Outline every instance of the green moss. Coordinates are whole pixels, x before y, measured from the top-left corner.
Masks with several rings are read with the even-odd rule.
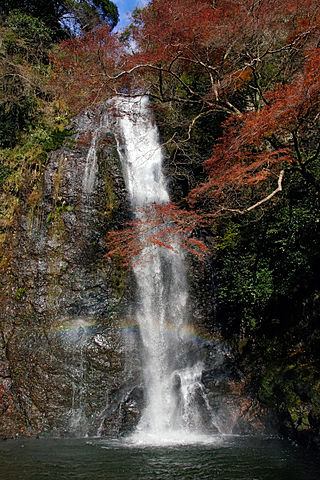
[[[113,180],[110,174],[107,172],[105,176],[105,194],[106,192],[105,201],[105,209],[104,214],[107,218],[109,221],[111,217],[113,212],[117,210],[119,205],[118,199],[115,193]]]
[[[117,299],[119,299],[122,297],[126,284],[124,270],[119,268],[114,270],[110,278],[113,291]]]
[[[64,212],[73,210],[73,207],[69,205],[68,205],[64,202],[61,203],[63,204],[57,205],[55,206],[52,211],[48,214],[47,219],[46,219],[48,223],[51,222],[59,223],[61,216]]]
[[[21,287],[19,288],[18,288],[15,294],[15,298],[18,300],[19,300],[24,296],[26,289],[25,287]]]
[[[59,149],[64,143],[66,139],[75,133],[74,131],[68,130],[62,127],[58,126],[50,130],[47,134],[46,138],[43,140],[42,145],[44,150],[47,151],[53,151]],[[68,146],[71,146],[70,141],[69,139],[69,143]]]

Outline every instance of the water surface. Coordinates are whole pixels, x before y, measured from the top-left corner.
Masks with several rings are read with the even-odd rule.
[[[296,447],[282,440],[238,437],[215,438],[209,443],[194,445],[148,446],[136,446],[120,440],[89,439],[11,440],[0,443],[0,480],[62,480],[66,479],[89,480],[137,480],[141,479],[182,480],[194,479],[227,480],[320,480],[320,462],[313,452]]]

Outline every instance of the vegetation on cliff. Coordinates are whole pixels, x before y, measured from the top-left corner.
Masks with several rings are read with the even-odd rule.
[[[63,2],[49,1],[43,2],[4,0],[0,6],[0,194],[0,282],[1,286],[0,351],[0,435],[26,434],[37,422],[34,416],[30,424],[20,393],[24,389],[24,398],[29,400],[25,381],[35,364],[32,354],[22,355],[27,374],[23,375],[18,357],[21,350],[19,342],[23,344],[30,320],[33,337],[39,335],[37,313],[32,302],[32,287],[39,284],[39,270],[36,275],[30,266],[26,267],[28,246],[23,235],[41,222],[48,228],[58,224],[59,217],[73,208],[54,198],[53,210],[42,218],[43,208],[44,173],[48,163],[50,151],[58,149],[73,132],[68,127],[71,117],[68,106],[59,99],[51,85],[52,69],[49,59],[49,52],[58,41],[76,33],[85,20],[84,9],[87,5],[86,15],[93,23],[101,23],[101,15],[112,26],[117,21],[117,10],[114,4],[108,1],[96,2]],[[38,245],[34,244],[32,255],[42,257],[36,250]],[[34,382],[38,391],[41,382],[38,377]],[[67,11],[70,15],[67,23],[62,23],[62,18],[66,20]],[[47,278],[47,285],[50,293],[51,280]],[[54,272],[49,272],[49,277],[54,278]],[[107,10],[108,4],[111,8],[110,15]],[[14,353],[10,355],[10,347]]]

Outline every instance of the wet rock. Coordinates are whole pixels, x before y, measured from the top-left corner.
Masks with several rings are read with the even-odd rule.
[[[5,288],[1,326],[2,342],[0,350],[0,435],[4,436],[49,434],[68,435],[96,435],[109,406],[126,384],[124,362],[125,341],[122,332],[122,317],[129,291],[127,277],[117,266],[105,260],[105,233],[112,228],[116,228],[130,216],[129,209],[119,158],[116,151],[114,135],[108,131],[104,110],[102,106],[95,111],[79,117],[71,127],[76,131],[72,147],[64,147],[52,153],[43,177],[42,194],[36,206],[25,206],[20,215],[19,223],[12,237],[10,268],[4,282]],[[92,190],[84,188],[85,179],[92,166],[94,175]],[[93,132],[96,132],[95,166],[89,156]],[[90,140],[82,141],[86,137]]]
[[[112,228],[116,228],[131,216],[114,137],[109,131],[112,126],[103,121],[104,112],[101,108],[77,118],[72,127],[76,132],[73,148],[63,148],[53,153],[44,173],[41,199],[31,209],[27,204],[21,213],[18,225],[12,236],[10,269],[4,281],[5,287],[3,306],[4,316],[1,325],[2,342],[0,350],[0,435],[5,436],[51,434],[73,436],[127,434],[138,424],[144,404],[144,394],[141,384],[141,367],[138,353],[140,343],[139,334],[134,328],[128,305],[133,286],[132,279],[105,258],[105,234]],[[250,433],[263,430],[261,409],[247,394],[245,381],[230,350],[221,341],[219,321],[216,317],[215,278],[212,258],[204,263],[189,258],[189,321],[195,327],[188,342],[184,342],[180,352],[181,366],[187,365],[186,355],[192,365],[200,361],[203,366],[201,385],[195,387],[194,398],[199,416],[190,420],[190,425],[200,425],[202,430],[212,433],[220,431]],[[181,387],[181,377],[174,378],[173,387],[177,393]]]

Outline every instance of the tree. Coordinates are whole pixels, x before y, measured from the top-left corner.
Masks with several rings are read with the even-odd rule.
[[[109,251],[106,258],[114,258],[116,261],[129,268],[148,260],[151,253],[146,247],[154,246],[163,247],[173,251],[177,253],[180,248],[195,255],[201,260],[203,260],[204,255],[211,252],[205,243],[195,238],[195,233],[202,227],[206,226],[208,222],[194,212],[181,209],[172,204],[156,205],[158,204],[152,204],[136,210],[136,219],[131,221],[122,230],[109,232],[107,236],[107,244]],[[144,258],[147,254],[148,258]]]
[[[110,0],[22,0],[3,0],[0,7],[0,18],[5,19],[16,9],[23,13],[39,19],[45,23],[47,27],[53,31],[56,39],[62,38],[73,33],[79,29],[88,30],[99,24],[106,23],[111,29],[118,23],[119,17],[117,6]]]
[[[81,39],[79,43],[65,42],[57,58],[57,64],[63,67],[65,74],[62,84],[67,86],[66,95],[74,101],[74,94],[96,103],[109,95],[150,92],[156,107],[162,108],[169,119],[171,110],[184,112],[175,118],[189,119],[171,128],[171,136],[165,139],[168,147],[174,150],[174,156],[181,150],[183,155],[198,123],[208,118],[222,126],[219,139],[212,134],[212,153],[208,152],[204,167],[207,177],[188,194],[189,209],[194,209],[210,222],[222,214],[239,214],[251,211],[271,200],[282,190],[288,171],[297,171],[317,192],[319,171],[317,165],[320,147],[316,139],[319,135],[319,80],[317,72],[319,61],[320,6],[316,0],[301,2],[297,0],[240,0],[212,2],[208,0],[153,0],[144,9],[136,11],[128,34],[134,42],[125,51],[116,35],[101,29]]]
[[[102,26],[80,36],[72,39],[61,42],[52,54],[55,75],[52,84],[56,88],[57,94],[67,102],[72,112],[77,113],[93,104],[99,103],[113,96],[119,89],[128,87],[128,78],[123,78],[114,80],[113,77],[121,68],[125,54],[125,50],[117,35],[111,32],[107,24]]]
[[[52,90],[49,95],[47,84],[49,64],[48,53],[52,45],[60,39],[68,35],[77,33],[80,28],[88,29],[98,24],[107,22],[108,28],[112,28],[118,22],[118,10],[114,3],[108,0],[73,1],[65,0],[60,1],[56,0],[41,1],[27,0],[20,1],[14,0],[4,0],[0,6],[0,75],[1,79],[0,96],[0,147],[12,147],[41,115],[41,102],[52,99]]]
[[[209,112],[221,112],[229,118],[224,125],[224,134],[215,146],[213,156],[204,163],[209,176],[208,180],[193,190],[189,196],[192,205],[210,212],[220,213],[227,210],[242,213],[273,197],[273,193],[282,189],[283,168],[295,168],[318,190],[317,180],[311,172],[319,154],[319,144],[309,139],[319,137],[318,78],[316,72],[319,60],[318,41],[320,18],[318,2],[276,1],[271,2],[244,0],[229,2],[202,2],[198,8],[197,2],[189,1],[166,2],[159,0],[151,3],[149,7],[141,12],[136,29],[132,29],[134,38],[140,49],[133,67],[143,79],[144,65],[158,74],[157,81],[154,77],[148,87],[159,101],[166,102],[197,104],[199,112],[189,123],[186,139],[190,138],[190,131],[198,120]],[[189,79],[197,75],[206,78],[200,88],[194,88]],[[278,179],[278,187],[268,186],[270,180],[275,174]],[[252,186],[258,186],[256,195],[252,195]],[[191,16],[197,8],[197,16]]]
[[[39,99],[46,97],[45,84],[45,76],[48,66],[48,50],[53,41],[54,33],[44,22],[37,18],[15,10],[7,18],[0,30],[2,41],[0,47],[0,76],[1,80],[0,93],[0,147],[13,147],[23,132],[27,131],[37,116]]]
[[[318,196],[320,192],[319,170],[315,170],[315,164],[319,161],[320,149],[320,125],[319,118],[320,78],[319,74],[320,60],[320,51],[317,47],[305,52],[306,62],[302,70],[295,74],[290,84],[279,84],[273,85],[273,90],[264,93],[265,107],[261,110],[243,113],[242,115],[230,117],[226,123],[223,137],[219,140],[214,149],[213,156],[204,163],[209,175],[209,179],[190,193],[190,201],[195,202],[203,197],[214,200],[209,204],[218,211],[225,209],[242,214],[242,210],[231,208],[235,196],[245,187],[257,184],[275,175],[279,175],[279,169],[283,168],[297,170],[314,189]],[[279,177],[280,191],[284,169]],[[244,212],[252,208],[246,207]]]

